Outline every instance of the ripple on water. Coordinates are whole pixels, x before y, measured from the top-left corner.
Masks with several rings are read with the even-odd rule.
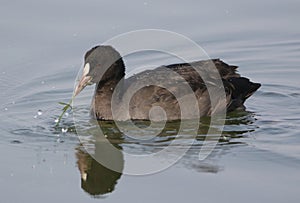
[[[289,97],[289,95],[281,93],[275,92],[264,92],[262,91],[259,93],[260,95],[261,96],[273,98],[278,98],[279,97],[284,98]]]
[[[6,114],[20,125],[24,124],[25,128],[21,128],[16,126],[11,126],[11,134],[16,136],[8,140],[14,143],[14,140],[22,140],[20,144],[31,142],[39,143],[40,142],[56,142],[61,143],[66,140],[76,137],[75,126],[71,116],[66,114],[63,119],[60,127],[55,128],[56,120],[61,111],[61,107],[56,103],[62,101],[69,100],[71,89],[62,88],[58,88],[54,90],[48,88],[42,89],[51,83],[55,83],[56,77],[53,76],[51,80],[43,78],[39,80],[44,82],[42,86],[27,92],[22,95],[7,107]],[[210,139],[218,139],[221,146],[227,145],[231,147],[242,144],[255,133],[259,132],[263,134],[270,133],[274,135],[287,133],[281,125],[275,126],[281,122],[272,119],[263,120],[260,118],[266,114],[263,110],[270,111],[270,104],[275,100],[276,102],[287,101],[292,97],[297,98],[300,96],[299,89],[291,86],[267,84],[263,84],[262,88],[252,98],[254,109],[259,112],[259,116],[251,112],[235,112],[229,113],[226,119],[222,136],[218,137],[210,136]],[[174,122],[167,125],[164,131],[153,139],[147,140],[143,140],[131,139],[126,136],[110,123],[102,124],[106,135],[109,140],[131,150],[133,152],[138,153],[141,151],[152,152],[167,146],[175,140],[180,140],[183,146],[185,142],[195,138],[188,136],[188,132],[185,132],[181,135],[177,136],[179,123]],[[77,125],[84,128],[89,131],[88,126],[85,126],[88,119],[89,106],[86,102],[84,106],[80,106],[76,113]],[[193,146],[196,149],[201,149],[209,127],[209,121],[201,123],[199,131]],[[142,129],[150,125],[146,122],[137,123]],[[86,136],[91,140],[95,139],[90,132]],[[269,101],[269,106],[266,106],[266,101]],[[267,126],[260,129],[260,126]]]
[[[142,132],[140,140],[137,135],[133,138],[130,137],[130,129],[124,133],[119,131],[113,122],[100,121],[99,124],[105,136],[111,143],[117,144],[123,148],[127,152],[135,154],[147,154],[159,151],[167,147],[171,144],[178,147],[187,147],[187,146],[199,151],[202,147],[205,140],[218,141],[220,146],[227,145],[231,147],[238,146],[244,144],[242,139],[251,136],[250,133],[254,132],[257,127],[255,124],[255,114],[248,112],[243,112],[241,113],[237,112],[235,113],[231,113],[226,120],[225,128],[221,136],[213,134],[211,135],[207,135],[209,121],[204,120],[204,121],[200,123],[200,128],[196,137],[190,135],[189,131],[193,130],[195,129],[187,129],[180,134],[178,132],[180,125],[180,121],[172,122],[168,122],[162,131],[156,137],[149,139],[145,139],[145,135],[147,135],[147,130],[145,127],[149,126],[149,122],[143,121],[135,122]],[[99,138],[97,128],[86,125],[80,135],[84,145],[88,145],[89,149],[93,149],[91,143],[96,142]],[[191,143],[193,143],[191,147]]]
[[[12,144],[22,144],[23,142],[19,140],[13,140],[9,142]]]
[[[300,97],[300,93],[290,93],[289,95],[293,97],[298,97],[296,98]]]

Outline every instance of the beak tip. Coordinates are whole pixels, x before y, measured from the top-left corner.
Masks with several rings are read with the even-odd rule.
[[[76,87],[75,88],[74,93],[74,97],[78,95],[88,84],[91,80],[91,76],[83,76],[80,80]]]

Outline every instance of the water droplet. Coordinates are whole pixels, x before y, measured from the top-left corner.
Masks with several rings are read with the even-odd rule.
[[[220,138],[224,141],[229,141],[229,138],[226,136],[222,135]]]
[[[67,118],[69,115],[69,113],[67,112],[64,114]]]
[[[61,129],[62,133],[65,133],[69,130],[67,128],[63,128]]]
[[[58,123],[59,121],[59,119],[57,117],[55,120],[55,123]]]
[[[39,116],[43,114],[42,110],[38,110],[37,114],[39,115]]]
[[[104,134],[105,138],[109,137],[105,134],[105,136]]]
[[[111,86],[110,90],[113,91],[113,88]]]
[[[5,107],[4,110],[7,111],[8,109],[9,108]]]
[[[37,117],[37,115],[35,115],[34,118],[35,120]]]

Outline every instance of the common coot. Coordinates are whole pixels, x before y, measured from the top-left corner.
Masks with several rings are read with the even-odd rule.
[[[84,67],[81,79],[75,89],[74,96],[78,95],[87,85],[96,84],[96,87],[91,107],[91,113],[97,120],[126,120],[128,119],[139,120],[175,120],[182,119],[182,110],[190,112],[185,114],[184,118],[192,118],[198,115],[196,112],[200,112],[200,117],[209,116],[222,110],[229,112],[238,109],[245,109],[244,104],[245,100],[251,96],[261,85],[258,83],[253,83],[249,79],[240,76],[237,72],[237,66],[229,65],[218,59],[206,60],[161,66],[153,70],[147,70],[125,79],[125,66],[121,56],[113,47],[100,45],[91,49],[85,54],[84,61]],[[226,99],[221,99],[217,105],[212,105],[208,85],[215,86],[215,91],[222,90]],[[130,99],[127,95],[129,87],[138,87],[130,96]],[[222,85],[217,82],[218,78],[214,75],[217,71]],[[196,104],[192,102],[189,105],[190,98],[196,98]],[[185,103],[185,107],[179,106]],[[186,102],[180,103],[181,99]],[[128,106],[123,104],[127,102]]]

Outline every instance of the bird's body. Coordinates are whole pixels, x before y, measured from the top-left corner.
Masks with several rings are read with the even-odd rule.
[[[85,64],[88,64],[89,69],[81,81],[85,81],[97,83],[96,88],[91,107],[91,114],[96,118],[100,120],[126,120],[130,119],[139,120],[178,120],[184,118],[192,118],[202,116],[209,116],[222,110],[231,111],[238,109],[244,108],[244,101],[256,91],[260,86],[260,84],[250,82],[249,79],[242,77],[236,72],[237,66],[232,66],[225,63],[218,59],[200,61],[162,66],[152,70],[147,70],[137,74],[124,80],[125,68],[122,58],[116,50],[109,46],[99,46],[90,50],[85,57]],[[209,88],[212,88],[219,95],[224,95],[214,106],[211,101],[211,93]],[[85,85],[80,89],[80,83],[74,94],[78,94]]]

